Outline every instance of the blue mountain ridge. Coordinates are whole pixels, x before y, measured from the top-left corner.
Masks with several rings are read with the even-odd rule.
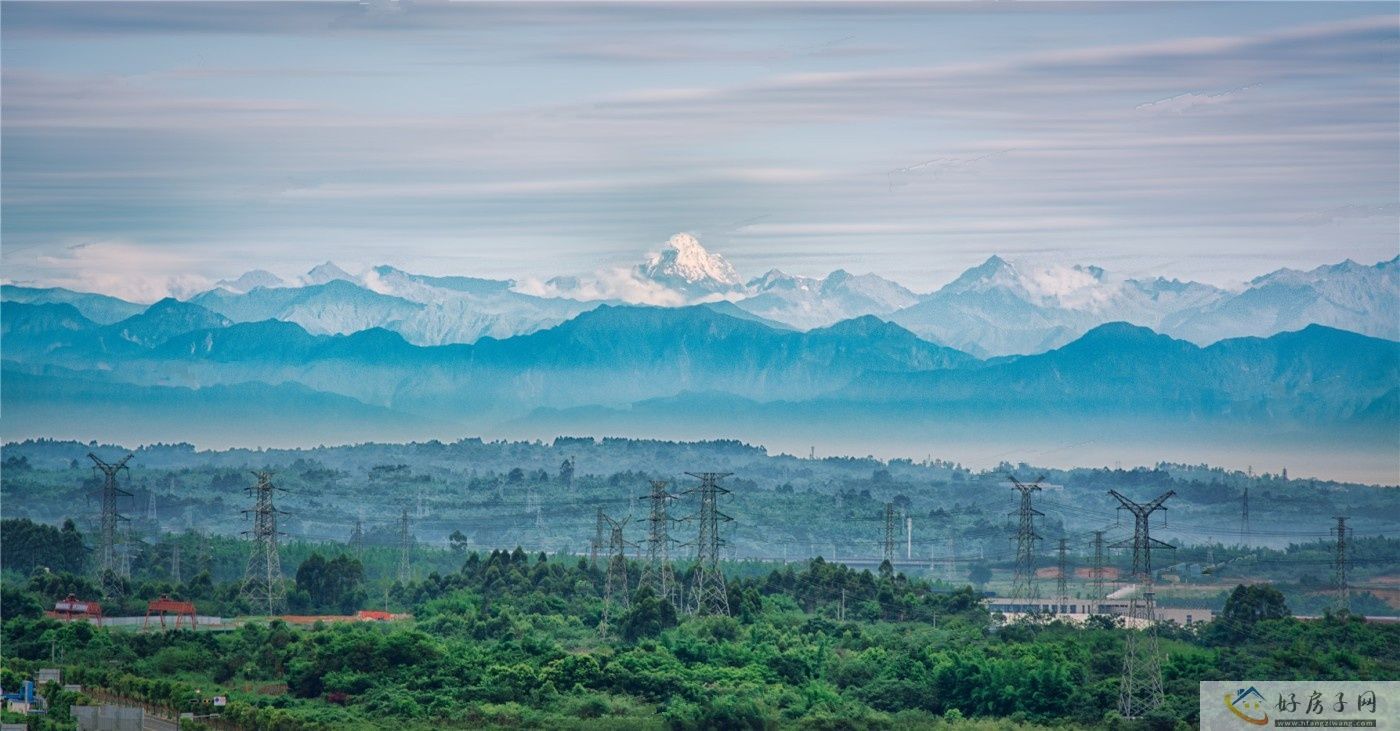
[[[94,367],[91,338],[98,338],[103,379],[149,386],[197,388],[250,383],[293,384],[398,412],[475,424],[516,417],[540,409],[653,407],[684,394],[709,394],[678,409],[750,402],[808,414],[798,404],[841,404],[843,409],[891,414],[938,413],[955,419],[1039,410],[1091,419],[1110,414],[1178,415],[1194,419],[1271,419],[1316,427],[1357,421],[1384,427],[1384,414],[1393,413],[1400,373],[1400,343],[1319,326],[1262,338],[1236,338],[1201,347],[1125,323],[1102,324],[1066,345],[1042,354],[984,361],[922,339],[898,325],[868,315],[806,332],[780,330],[703,305],[678,308],[602,305],[553,328],[505,339],[484,338],[471,345],[415,346],[389,330],[374,328],[347,335],[312,335],[296,324],[273,320],[234,324],[195,304],[164,301],[121,323],[99,327],[65,304],[5,305],[6,358],[26,367],[60,366],[80,372]]]

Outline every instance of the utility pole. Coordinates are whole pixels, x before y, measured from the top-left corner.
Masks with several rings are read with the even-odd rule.
[[[413,544],[413,537],[410,527],[409,511],[405,506],[401,515],[399,530],[399,543],[400,553],[397,574],[397,582],[405,586],[412,581],[412,570],[410,558],[411,549]]]
[[[1334,562],[1334,584],[1337,594],[1336,601],[1338,611],[1350,611],[1348,576],[1349,561],[1347,536],[1349,530],[1346,525],[1347,516],[1336,516],[1337,526],[1332,530],[1336,536],[1336,542]]]
[[[122,470],[130,471],[126,464],[135,455],[129,454],[114,463],[107,463],[90,452],[88,456],[94,463],[94,471],[103,473],[104,479],[101,496],[101,511],[99,521],[100,542],[98,558],[98,578],[104,597],[114,597],[120,593],[120,559],[116,551],[117,528],[119,521],[128,520],[117,512],[117,501],[120,496],[132,496],[129,492],[118,488],[117,477]]]
[[[1162,705],[1164,694],[1155,612],[1155,594],[1152,587],[1151,551],[1153,547],[1173,549],[1172,545],[1151,538],[1149,520],[1153,512],[1165,509],[1162,504],[1176,493],[1169,491],[1146,503],[1138,503],[1130,500],[1110,489],[1110,494],[1135,516],[1134,539],[1117,542],[1115,546],[1133,546],[1133,576],[1140,588],[1130,597],[1123,667],[1120,687],[1119,710],[1125,718],[1138,718]],[[1136,625],[1146,623],[1143,632],[1136,631]]]
[[[891,568],[895,557],[896,525],[896,515],[893,503],[885,503],[884,524],[883,560],[891,564]]]
[[[1009,476],[1013,488],[1019,492],[1019,508],[1014,514],[1018,516],[1017,543],[1017,555],[1012,595],[1012,599],[1025,600],[1037,598],[1038,594],[1035,584],[1035,541],[1042,539],[1034,530],[1033,517],[1045,515],[1032,507],[1032,494],[1041,490],[1040,483],[1044,478],[1043,474],[1030,484],[1021,483],[1015,476]]]
[[[1099,603],[1106,597],[1105,588],[1104,543],[1105,531],[1094,531],[1094,553],[1092,574],[1094,591],[1094,614],[1098,613]]]
[[[668,481],[652,480],[650,493],[645,496],[650,502],[646,548],[646,561],[642,570],[640,586],[650,586],[659,600],[669,602],[679,610],[681,603],[672,565],[669,559],[669,547],[672,540],[669,536],[669,525],[672,520],[668,511],[668,503],[676,497],[667,492]]]
[[[912,560],[912,516],[906,515],[905,520],[906,544],[906,560]]]
[[[277,515],[286,513],[275,508],[273,504],[273,492],[283,489],[272,484],[270,472],[252,472],[257,479],[257,484],[244,490],[256,498],[254,509],[241,511],[246,515],[252,512],[254,522],[253,529],[243,533],[251,536],[253,543],[250,553],[241,589],[241,595],[251,608],[266,609],[269,615],[277,614],[284,610],[286,605],[286,592],[278,548],[278,539],[281,534],[277,529]]]
[[[609,622],[612,605],[617,604],[619,610],[626,609],[629,604],[630,583],[625,552],[629,544],[624,537],[623,530],[630,517],[617,521],[608,518],[610,539],[608,545],[608,567],[606,575],[602,618],[599,627],[600,636],[607,636],[609,629]]]
[[[690,611],[695,614],[717,614],[726,615],[730,613],[724,576],[719,566],[720,546],[724,543],[719,534],[719,523],[732,521],[731,517],[719,512],[716,505],[720,494],[728,495],[731,491],[719,486],[718,481],[732,473],[686,473],[700,480],[701,485],[683,494],[698,492],[700,496],[700,508],[694,518],[699,522],[696,542],[697,558],[689,601]]]
[[[841,596],[838,615],[838,621],[845,622],[845,614],[846,596],[847,590],[843,587],[841,590]]]

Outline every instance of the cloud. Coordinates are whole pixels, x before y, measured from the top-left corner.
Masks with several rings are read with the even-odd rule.
[[[1248,90],[1262,86],[1262,84],[1253,84],[1214,94],[1198,92],[1189,92],[1138,105],[1134,108],[1140,112],[1154,114],[1182,114],[1196,108],[1214,106],[1235,101]]]
[[[60,254],[40,255],[37,259],[37,268],[43,275],[43,283],[81,291],[101,293],[135,302],[148,303],[167,297],[184,298],[211,288],[213,280],[195,272],[200,264],[199,257],[191,253],[150,247],[124,241],[104,240],[69,245]]]
[[[612,267],[598,270],[590,274],[577,277],[558,277],[544,281],[534,278],[525,278],[516,282],[513,288],[517,292],[542,297],[588,300],[613,300],[636,304],[663,306],[678,306],[692,303],[685,295],[651,280],[638,276],[634,269],[623,267]]]
[[[1378,205],[1351,204],[1313,212],[1297,218],[1297,222],[1304,225],[1317,226],[1332,224],[1348,220],[1379,218],[1395,219],[1400,216],[1400,204],[1392,202]]]

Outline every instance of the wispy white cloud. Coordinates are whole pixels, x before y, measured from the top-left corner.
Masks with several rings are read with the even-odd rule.
[[[585,275],[547,280],[527,278],[517,281],[513,289],[518,292],[541,297],[559,297],[584,300],[602,300],[661,306],[677,306],[691,303],[685,295],[655,282],[638,276],[633,269],[625,267],[610,267],[597,270]]]
[[[211,288],[212,280],[195,273],[199,267],[197,252],[155,248],[118,240],[100,240],[67,245],[60,253],[38,255],[37,265],[44,283],[82,291],[103,293],[137,302],[148,303],[167,297],[185,297]]]

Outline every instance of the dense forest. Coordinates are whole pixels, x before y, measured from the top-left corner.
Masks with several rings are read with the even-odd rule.
[[[46,538],[43,560],[66,567],[35,566],[27,577],[6,567],[3,594],[4,687],[44,666],[63,666],[67,681],[180,710],[195,709],[215,693],[232,697],[222,717],[248,728],[289,729],[496,727],[560,728],[1000,728],[1004,725],[1190,729],[1197,714],[1197,682],[1228,678],[1391,679],[1400,676],[1400,625],[1370,623],[1345,613],[1308,621],[1293,619],[1282,594],[1266,585],[1237,586],[1214,621],[1203,626],[1162,626],[1167,702],[1149,718],[1127,722],[1115,711],[1124,629],[1106,616],[1084,628],[1046,619],[1005,623],[992,616],[971,587],[945,588],[891,570],[859,571],[820,560],[761,571],[751,564],[733,567],[725,588],[732,616],[691,616],[642,587],[615,598],[604,623],[605,571],[587,559],[509,551],[444,553],[459,565],[389,589],[391,604],[412,614],[411,621],[290,624],[278,619],[244,621],[231,630],[142,632],[55,621],[40,611],[67,592],[95,592],[91,580],[65,570],[83,562],[81,538],[69,524],[59,528],[12,522],[4,528]],[[307,612],[339,614],[366,601],[364,570],[352,546],[324,544],[288,571],[289,594]],[[236,610],[238,583],[211,581],[206,570],[183,583],[142,581],[127,604],[158,591]],[[81,696],[46,687],[55,709],[38,726],[71,729],[65,708]],[[691,570],[682,564],[677,580],[685,586]]]

